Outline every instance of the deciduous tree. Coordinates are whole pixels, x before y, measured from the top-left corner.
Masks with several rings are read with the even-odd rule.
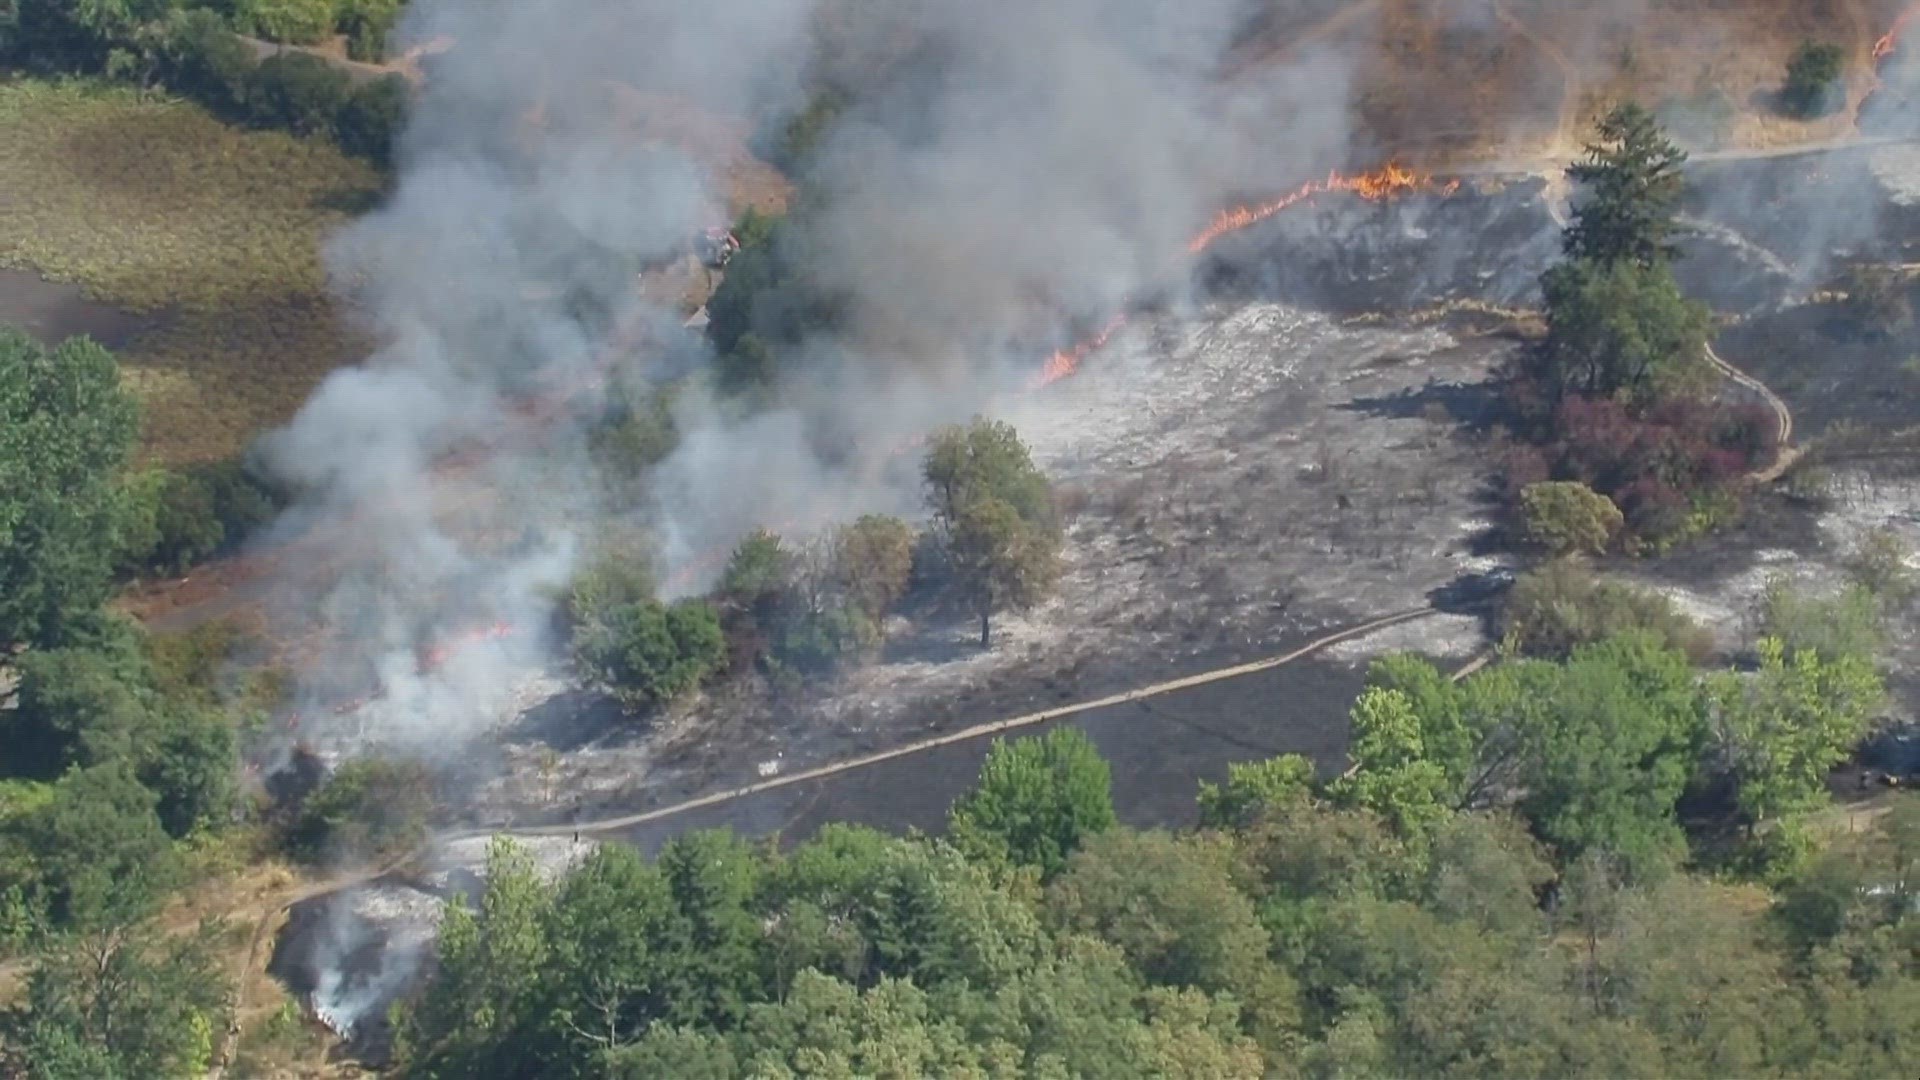
[[[1111,828],[1116,822],[1110,791],[1110,768],[1087,737],[1075,728],[1061,727],[1041,736],[995,742],[988,754],[976,786],[953,805],[950,827],[954,838],[966,851],[1015,865],[1038,867],[1046,877],[1057,873],[1084,838]]]
[[[49,351],[20,331],[0,327],[0,645],[55,645],[78,618],[90,615],[109,594],[118,543],[120,475],[136,431],[135,403],[120,387],[116,362],[108,351],[86,338],[74,338]]]

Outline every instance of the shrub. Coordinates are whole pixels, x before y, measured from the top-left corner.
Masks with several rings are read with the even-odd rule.
[[[1801,44],[1789,61],[1781,97],[1782,110],[1789,115],[1804,118],[1823,116],[1835,111],[1845,102],[1844,87],[1840,81],[1844,58],[1842,47],[1831,44],[1817,44],[1809,41]]]
[[[174,12],[166,23],[161,51],[169,84],[176,90],[192,93],[220,110],[232,109],[237,103],[237,93],[257,65],[252,50],[229,30],[218,14],[205,8]]]
[[[236,30],[272,41],[302,45],[317,44],[330,35],[335,25],[334,0],[236,0],[233,7],[232,21]]]
[[[906,590],[913,565],[915,537],[912,528],[899,518],[866,514],[851,525],[836,529],[832,537],[830,574],[834,590],[869,620],[878,621],[897,603]]]
[[[352,86],[338,108],[333,120],[333,129],[339,145],[345,151],[365,158],[384,169],[392,165],[397,139],[405,123],[410,91],[406,80],[402,76],[390,74]]]
[[[1882,527],[1869,531],[1848,555],[1847,568],[1852,579],[1889,606],[1903,605],[1913,594],[1916,585],[1908,561],[1910,551],[1892,528]]]
[[[1847,296],[1839,311],[1843,328],[1853,335],[1867,340],[1884,341],[1909,328],[1914,320],[1912,306],[1898,272],[1888,267],[1856,262],[1842,276],[1839,287]]]
[[[1681,651],[1697,662],[1713,651],[1710,635],[1682,613],[1664,595],[1601,579],[1582,567],[1557,562],[1521,575],[1510,592],[1502,617],[1503,636],[1525,654],[1563,658],[1582,645],[1593,644],[1636,629],[1652,632],[1665,646]]]
[[[1528,541],[1556,557],[1578,554],[1602,554],[1624,523],[1621,511],[1607,497],[1576,481],[1559,481],[1531,484],[1521,492],[1520,502],[1524,528]]]
[[[1876,656],[1884,642],[1883,612],[1879,600],[1867,586],[1856,582],[1829,594],[1817,594],[1778,578],[1769,582],[1761,601],[1759,616],[1761,636],[1780,639],[1788,654],[1809,650],[1830,661],[1850,657],[1870,659]]]
[[[250,115],[257,121],[286,127],[300,134],[328,134],[349,97],[351,80],[323,59],[303,52],[285,51],[269,57],[254,70],[244,84],[241,96]]]
[[[643,559],[631,553],[607,552],[596,556],[575,573],[562,606],[565,618],[575,629],[596,622],[602,622],[615,610],[624,606],[648,602],[656,597],[656,585],[651,570]]]
[[[830,607],[820,610],[803,612],[784,620],[774,655],[777,660],[800,671],[816,673],[831,670],[843,662],[858,656],[878,642],[879,634],[875,624],[859,611],[851,607]]]
[[[349,58],[359,61],[376,63],[384,59],[388,37],[399,15],[401,0],[340,0],[336,18],[336,29],[347,38]]]
[[[622,605],[577,631],[574,648],[576,660],[589,677],[608,688],[622,702],[633,709],[663,705],[700,684],[718,668],[726,653],[726,643],[716,612],[706,603],[687,602],[668,607],[653,600]]]
[[[288,852],[306,862],[362,860],[408,847],[419,839],[424,832],[433,803],[432,780],[420,765],[374,759],[346,761],[308,797],[287,835]]]

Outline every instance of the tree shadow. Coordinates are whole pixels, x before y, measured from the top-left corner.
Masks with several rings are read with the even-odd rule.
[[[1491,381],[1472,383],[1430,381],[1421,387],[1405,389],[1391,394],[1355,398],[1334,407],[1377,418],[1398,419],[1445,418],[1472,434],[1483,435],[1506,418],[1507,411],[1498,383]]]

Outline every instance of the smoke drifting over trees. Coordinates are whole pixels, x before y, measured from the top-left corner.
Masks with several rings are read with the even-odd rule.
[[[1271,81],[1224,96],[1213,77],[1244,12],[1229,0],[1177,6],[994,3],[989,11],[918,2],[869,19],[795,0],[647,3],[411,5],[401,38],[458,42],[430,58],[389,199],[333,243],[330,266],[381,345],[364,364],[337,372],[266,446],[267,460],[305,494],[282,530],[343,523],[342,571],[319,602],[343,655],[319,667],[325,679],[365,683],[371,669],[383,691],[354,721],[353,739],[440,746],[497,713],[512,682],[540,665],[546,647],[533,632],[588,534],[614,516],[637,516],[653,538],[667,596],[703,585],[698,559],[761,524],[804,531],[865,512],[910,512],[919,503],[916,472],[893,449],[936,425],[983,409],[1008,364],[1059,343],[1063,318],[1101,315],[1177,266],[1185,233],[1228,191],[1303,173],[1345,153],[1344,62],[1324,54],[1275,70]],[[610,505],[587,446],[610,385],[631,396],[686,370],[677,314],[638,299],[635,273],[679,256],[688,238],[734,210],[712,161],[650,128],[662,108],[743,119],[751,129],[772,129],[805,108],[829,61],[865,77],[862,95],[810,154],[800,247],[811,283],[845,298],[844,318],[784,358],[771,404],[750,409],[693,381],[671,398],[678,446],[642,481],[640,506]],[[463,627],[498,620],[523,628],[421,671],[418,648]],[[862,27],[835,50],[816,49],[816,31],[834,25]],[[1251,156],[1252,146],[1285,146],[1297,169]],[[1287,138],[1274,138],[1274,100],[1288,102]],[[447,466],[449,454],[479,444],[462,469]],[[1256,120],[1266,128],[1258,144],[1239,136]],[[528,418],[527,401],[565,401]],[[303,712],[325,715],[317,690]]]

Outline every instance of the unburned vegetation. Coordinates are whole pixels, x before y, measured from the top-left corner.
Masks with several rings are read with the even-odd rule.
[[[0,139],[10,150],[0,157],[0,263],[80,285],[94,299],[153,317],[157,326],[137,338],[123,355],[128,380],[146,407],[142,444],[148,455],[168,463],[208,460],[233,454],[264,425],[286,418],[325,372],[357,354],[326,286],[320,248],[327,233],[377,196],[379,180],[371,167],[318,140],[231,128],[191,104],[145,96],[130,88],[19,80],[0,85]]]

